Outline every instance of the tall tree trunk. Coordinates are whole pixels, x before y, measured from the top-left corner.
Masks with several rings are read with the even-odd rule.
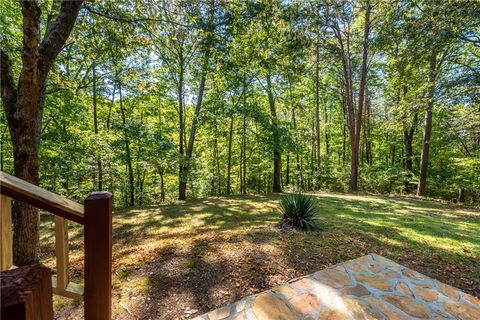
[[[403,138],[405,154],[404,159],[404,167],[407,174],[407,179],[405,182],[405,191],[408,193],[412,192],[412,185],[410,181],[412,176],[413,168],[413,141],[415,132],[418,122],[418,110],[414,110],[414,114],[409,127],[407,127],[406,119],[405,121],[403,131]],[[406,85],[403,90],[404,96],[406,95],[407,91]],[[407,118],[407,115],[404,116]]]
[[[41,126],[43,115],[43,108],[45,85],[48,74],[56,58],[64,45],[72,30],[83,1],[64,1],[52,4],[53,18],[46,23],[45,34],[40,43],[40,25],[41,11],[36,1],[22,1],[23,33],[22,66],[18,83],[15,83],[12,70],[12,63],[8,55],[4,50],[0,49],[1,66],[0,70],[2,103],[6,116],[13,148],[14,172],[17,177],[36,185],[39,185],[39,155]],[[13,208],[13,243],[14,265],[21,266],[38,261],[39,241],[39,211],[35,208],[16,201]]]
[[[98,126],[97,105],[97,98],[96,75],[96,64],[94,61],[92,64],[92,70],[93,80],[92,78],[93,85],[92,83],[93,91],[93,110],[94,130],[95,136],[98,136],[99,132]],[[97,149],[96,151],[97,155],[97,162],[98,176],[97,185],[98,191],[102,191],[103,189],[103,176],[102,163],[100,154]]]
[[[158,163],[156,167],[160,178],[160,200],[162,203],[165,202],[165,197],[166,195],[165,190],[164,171],[163,167],[159,164]]]
[[[369,166],[372,162],[371,154],[372,156],[371,149],[371,142],[370,138],[371,128],[371,122],[370,101],[368,95],[368,88],[366,88],[365,100],[364,113],[363,138],[362,145],[362,165],[364,160]]]
[[[243,120],[243,131],[242,138],[243,162],[243,168],[242,172],[243,176],[243,187],[242,194],[246,194],[247,192],[247,185],[246,178],[247,166],[246,149],[247,139],[246,135],[247,129],[246,115],[244,113]]]
[[[297,188],[299,187],[303,189],[301,174],[300,157],[298,147],[298,141],[296,133],[297,132],[296,115],[296,109],[294,105],[292,105],[292,118],[291,118],[293,126],[294,136],[295,153],[296,161],[296,184]]]
[[[395,164],[396,149],[396,145],[394,143],[391,148],[391,166],[394,166]]]
[[[367,86],[366,95],[366,106],[365,104],[366,112],[366,117],[367,121],[366,124],[368,141],[367,139],[366,149],[367,163],[371,165],[373,162],[372,139],[370,139],[372,127],[371,102],[368,93],[368,88]]]
[[[270,73],[268,73],[266,77],[267,83],[267,90],[268,100],[270,108],[271,117],[273,134],[273,164],[274,168],[273,173],[273,181],[272,192],[282,192],[281,181],[281,148],[280,135],[277,116],[276,112],[275,99],[272,86]]]
[[[184,161],[181,162],[180,168],[181,176],[179,188],[179,200],[185,200],[186,198],[187,178],[191,159],[193,154],[195,137],[198,124],[198,121],[202,105],[205,86],[208,63],[209,57],[208,51],[205,56],[205,57],[199,88],[196,105],[192,122]]]
[[[146,170],[144,167],[141,174],[139,172],[138,176],[140,177],[138,183],[138,204],[141,206],[143,206],[144,192],[144,184],[146,176]]]
[[[184,142],[185,135],[184,134],[185,130],[184,111],[184,68],[183,61],[181,58],[180,65],[178,86],[177,90],[178,90],[179,116],[179,125],[180,129],[179,134],[179,153],[180,157],[179,174],[179,191],[178,200],[186,200],[186,189],[187,185],[186,168],[186,161],[184,147],[185,143]]]
[[[134,206],[135,193],[134,191],[135,187],[134,182],[134,175],[133,171],[131,154],[129,137],[128,130],[126,126],[126,120],[125,111],[123,106],[123,102],[122,87],[120,83],[118,83],[119,93],[119,99],[122,121],[124,137],[127,166],[128,171],[129,187],[129,205]]]
[[[287,153],[286,166],[286,172],[285,176],[286,180],[285,181],[285,185],[287,185],[287,187],[290,183],[290,152]]]
[[[408,173],[413,171],[413,133],[414,129],[412,130],[413,126],[412,122],[412,127],[408,130],[404,130],[404,136],[405,156],[405,169]],[[414,115],[418,118],[418,112]]]
[[[351,143],[352,147],[351,162],[351,168],[349,186],[350,191],[358,191],[358,172],[359,150],[360,137],[361,133],[363,109],[365,101],[365,97],[368,67],[368,47],[370,27],[370,19],[371,7],[368,1],[366,5],[364,28],[362,51],[362,61],[360,73],[360,83],[358,103],[358,109],[356,113],[353,141]],[[351,118],[355,117],[352,113]]]
[[[216,174],[217,187],[217,191],[216,193],[219,197],[221,194],[221,179],[220,162],[219,158],[218,137],[218,127],[215,119],[214,128],[214,146],[213,150],[214,154],[213,156]]]
[[[435,51],[432,51],[430,58],[429,75],[429,84],[428,93],[427,97],[428,99],[425,112],[425,118],[424,133],[422,147],[422,151],[420,165],[420,171],[419,182],[417,191],[417,195],[421,196],[425,196],[426,192],[427,174],[428,170],[429,152],[430,143],[432,127],[432,114],[434,103],[435,90],[437,71],[437,55]]]
[[[343,111],[343,115],[344,121],[342,131],[342,171],[346,170],[345,169],[346,159],[346,148],[347,130],[347,126],[346,121],[347,123],[346,112],[346,105],[345,98],[342,99]]]
[[[228,154],[227,173],[227,187],[226,194],[230,196],[231,190],[231,167],[232,153],[232,149],[233,131],[234,119],[233,114],[230,119],[229,133],[228,148]]]
[[[7,127],[5,127],[0,137],[0,171],[4,171],[4,143]]]
[[[243,137],[242,135],[242,140],[240,148],[240,157],[239,170],[240,188],[240,194],[244,195],[243,177],[243,169],[242,171],[243,163],[244,154],[243,143]]]
[[[205,88],[207,72],[208,72],[210,56],[211,52],[210,51],[213,44],[213,34],[215,30],[214,20],[215,6],[215,1],[211,0],[209,3],[209,14],[207,30],[205,30],[207,33],[204,44],[203,51],[204,54],[198,91],[196,104],[190,130],[188,142],[186,149],[185,159],[182,160],[180,165],[179,184],[179,200],[186,200],[187,179],[189,171],[190,163],[193,153],[195,140],[199,117],[202,105]],[[185,142],[186,144],[186,138],[184,138]]]
[[[316,155],[316,162],[315,169],[316,175],[315,179],[317,184],[316,187],[319,187],[318,183],[319,181],[320,169],[321,163],[320,150],[321,152],[320,138],[321,134],[320,129],[320,82],[319,84],[320,78],[320,44],[319,42],[320,36],[317,32],[316,54],[315,77],[315,133]]]
[[[325,103],[324,106],[324,121],[325,139],[325,150],[327,158],[329,157],[330,153],[330,135],[328,122],[329,122],[328,114],[327,103]]]

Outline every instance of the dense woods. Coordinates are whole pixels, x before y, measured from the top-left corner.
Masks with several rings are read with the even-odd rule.
[[[177,1],[124,0],[87,2],[3,1],[1,5],[3,30],[1,60],[2,110],[0,114],[1,169],[71,198],[81,199],[92,190],[109,190],[114,194],[116,206],[144,205],[187,198],[300,190],[358,191],[380,193],[407,193],[477,204],[480,200],[480,6],[477,1],[390,1],[372,0],[338,1],[315,0],[303,1],[223,1],[219,0]],[[17,207],[17,211],[32,212],[17,219],[18,230],[35,224],[35,210]]]

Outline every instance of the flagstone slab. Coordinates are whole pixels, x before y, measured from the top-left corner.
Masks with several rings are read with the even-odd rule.
[[[382,320],[439,319],[480,320],[480,300],[476,297],[417,272],[376,254],[370,254],[353,260],[347,261],[307,276],[292,280],[287,283],[256,295],[247,297],[229,306],[214,310],[197,318],[204,320],[303,320],[337,320],[378,319]]]

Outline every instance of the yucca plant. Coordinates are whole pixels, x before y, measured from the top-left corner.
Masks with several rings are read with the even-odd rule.
[[[294,194],[283,197],[281,201],[281,209],[283,214],[282,219],[280,225],[287,225],[296,228],[298,228],[309,231],[318,229],[318,226],[316,222],[316,215],[318,211],[316,206],[312,197],[302,194]]]

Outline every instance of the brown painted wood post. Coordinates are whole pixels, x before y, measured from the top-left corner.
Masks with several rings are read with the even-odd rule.
[[[85,281],[84,304],[85,320],[109,320],[111,319],[112,259],[112,195],[107,192],[94,192],[89,195],[84,203],[85,208],[84,215],[85,262]]]
[[[49,320],[53,319],[52,288],[51,281],[51,270],[40,264],[33,264],[1,272],[0,293],[0,318],[3,320]]]

